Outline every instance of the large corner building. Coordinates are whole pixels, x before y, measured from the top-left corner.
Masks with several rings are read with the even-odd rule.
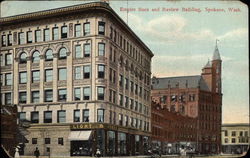
[[[166,151],[178,152],[178,149],[183,146],[188,146],[203,154],[214,153],[220,153],[221,149],[221,126],[222,104],[221,71],[221,66],[222,62],[216,42],[216,45],[212,59],[203,67],[201,75],[159,78],[153,77],[152,82],[152,99],[156,104],[160,104],[164,110],[165,109],[174,114],[168,115],[162,115],[166,121],[168,121],[171,126],[177,127],[177,132],[152,123],[152,143],[161,144]],[[159,112],[152,107],[152,119],[154,123],[159,115]],[[183,124],[179,124],[175,118],[182,118]],[[163,139],[159,139],[159,135],[168,135]],[[183,129],[193,132],[183,132]],[[185,119],[185,117],[194,118],[192,119]],[[184,133],[180,135],[176,133]],[[192,120],[192,123],[188,122]],[[182,115],[182,117],[177,115]]]
[[[0,19],[1,51],[1,104],[10,106],[17,105],[19,114],[19,121],[27,120],[31,122],[31,126],[28,130],[29,134],[25,137],[29,140],[24,147],[24,155],[33,155],[36,146],[40,151],[41,155],[62,156],[72,156],[93,155],[98,147],[103,155],[130,155],[143,154],[147,150],[151,127],[150,89],[151,61],[153,54],[149,49],[111,8],[107,3],[97,2],[92,3],[14,16]]]

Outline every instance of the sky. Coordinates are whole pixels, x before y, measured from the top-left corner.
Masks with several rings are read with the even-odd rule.
[[[204,67],[208,60],[212,58],[216,39],[219,39],[218,46],[222,60],[222,92],[223,94],[222,123],[245,123],[249,122],[249,69],[248,60],[249,56],[248,25],[248,9],[246,5],[240,2],[234,1],[154,1],[114,1],[110,0],[109,4],[115,11],[141,39],[151,50],[155,55],[152,60],[152,74],[157,77],[200,75],[202,67]],[[43,10],[44,10],[85,3],[87,1],[3,1],[1,4],[1,16],[3,17]],[[127,12],[122,8],[130,8],[131,11]],[[233,7],[233,11],[229,10]]]

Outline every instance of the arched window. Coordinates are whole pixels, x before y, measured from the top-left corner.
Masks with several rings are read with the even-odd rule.
[[[39,58],[40,53],[37,51],[36,50],[33,54],[32,58],[32,62],[39,62],[40,60],[40,56]]]
[[[48,49],[45,54],[45,59],[46,61],[50,61],[53,60],[53,54],[51,53],[53,53],[51,49]]]
[[[67,52],[66,48],[61,48],[59,52],[59,59],[66,59],[67,55],[67,53],[65,52]]]
[[[19,63],[23,64],[21,63],[27,63],[27,61],[26,56],[27,58],[26,52],[25,54],[24,52],[20,54],[20,58]]]

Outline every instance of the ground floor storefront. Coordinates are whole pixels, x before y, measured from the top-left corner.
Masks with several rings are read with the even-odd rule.
[[[55,125],[35,125],[29,129],[29,134],[26,138],[30,141],[25,144],[24,151],[24,155],[30,156],[33,155],[36,146],[39,150],[41,156],[70,156],[74,157],[81,156],[94,156],[99,148],[102,156],[125,156],[142,155],[146,155],[149,148],[150,142],[150,133],[142,131],[137,129],[115,125],[103,123],[73,123],[75,124]]]
[[[236,145],[222,145],[222,153],[225,154],[241,154],[245,152],[247,152],[249,145],[247,144],[236,144],[238,145],[234,144]]]

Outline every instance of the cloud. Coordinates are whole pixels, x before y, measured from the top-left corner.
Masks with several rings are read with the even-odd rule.
[[[222,40],[234,40],[239,38],[243,38],[248,39],[248,29],[246,28],[237,28],[239,29],[235,29],[228,32],[223,35],[219,36],[218,38]]]

